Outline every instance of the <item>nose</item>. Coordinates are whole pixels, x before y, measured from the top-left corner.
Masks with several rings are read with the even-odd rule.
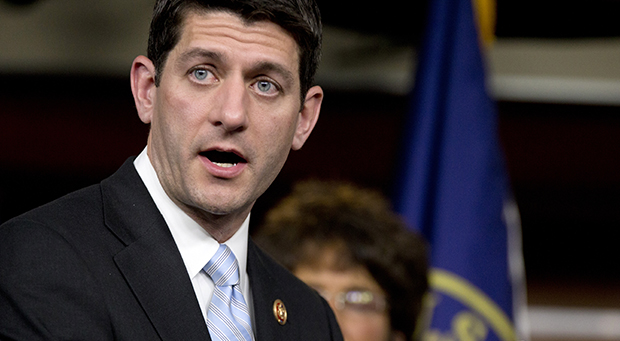
[[[248,109],[248,95],[245,83],[242,79],[237,80],[231,78],[223,82],[220,86],[217,94],[214,99],[216,105],[212,108],[212,112],[210,116],[210,120],[213,125],[221,127],[227,132],[243,131],[247,127],[248,121],[247,111]]]

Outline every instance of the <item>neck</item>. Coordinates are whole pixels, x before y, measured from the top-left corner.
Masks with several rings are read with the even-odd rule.
[[[203,211],[195,212],[197,211],[186,211],[187,214],[195,221],[220,244],[225,242],[231,238],[241,227],[249,215],[251,207],[240,214],[215,214]]]

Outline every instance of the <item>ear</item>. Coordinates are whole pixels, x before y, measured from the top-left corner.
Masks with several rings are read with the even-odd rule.
[[[151,122],[152,118],[155,98],[155,68],[151,60],[144,56],[139,56],[134,59],[131,70],[130,77],[131,88],[138,114],[142,122],[147,124]]]
[[[299,120],[297,125],[297,129],[294,136],[292,146],[292,150],[299,150],[308,138],[315,126],[318,119],[323,98],[323,92],[322,88],[318,86],[314,86],[307,92],[304,104],[299,114]]]

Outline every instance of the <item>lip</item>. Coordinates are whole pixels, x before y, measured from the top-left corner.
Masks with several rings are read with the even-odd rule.
[[[245,157],[239,152],[233,149],[219,148],[211,148],[200,153],[199,158],[204,165],[208,172],[215,177],[219,178],[228,179],[234,178],[240,175],[247,166],[247,161]],[[229,166],[225,167],[214,162],[209,159],[205,154],[210,151],[214,151],[232,153],[236,155],[240,158],[244,160],[243,162],[236,162],[233,166]]]

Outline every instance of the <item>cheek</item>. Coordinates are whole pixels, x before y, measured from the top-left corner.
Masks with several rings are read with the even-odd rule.
[[[349,338],[352,340],[376,341],[383,340],[389,340],[390,332],[390,325],[388,316],[379,315],[370,317],[366,316],[365,317],[351,316],[339,316],[339,322],[346,339]]]
[[[164,92],[158,104],[158,111],[154,118],[152,125],[152,129],[156,129],[161,133],[162,137],[173,143],[177,144],[184,140],[193,136],[195,131],[200,127],[200,108],[204,106],[198,101],[178,96],[174,91]]]
[[[271,164],[282,166],[286,160],[291,149],[294,132],[294,128],[289,124],[283,125],[281,121],[279,126],[275,124],[271,126],[263,140],[263,150],[271,154]]]
[[[264,131],[266,131],[265,135],[280,144],[286,145],[290,148],[293,138],[295,134],[297,123],[297,114],[291,114],[290,111],[275,115],[273,115],[268,122],[266,122]]]
[[[248,108],[249,121],[247,133],[252,136],[254,143],[260,144],[264,152],[268,154],[274,154],[281,153],[283,149],[290,149],[296,125],[296,115],[292,113],[289,104],[281,101],[269,104],[252,102]]]

